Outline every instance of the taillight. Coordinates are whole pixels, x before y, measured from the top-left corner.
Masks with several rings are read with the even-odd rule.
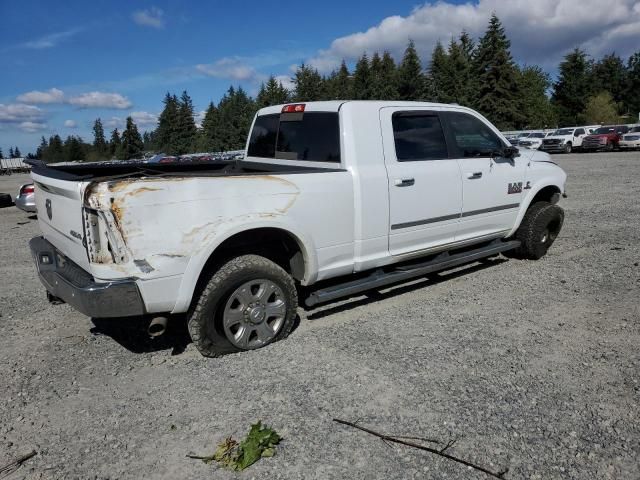
[[[29,194],[34,193],[34,185],[32,184],[28,184],[30,185],[25,185],[21,187],[20,194],[21,195],[25,195]]]
[[[291,105],[287,105],[283,106],[281,113],[293,113],[304,112],[305,110],[305,104],[289,104]]]

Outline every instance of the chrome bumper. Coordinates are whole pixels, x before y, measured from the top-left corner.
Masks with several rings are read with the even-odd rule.
[[[20,195],[16,197],[15,202],[16,207],[24,211],[32,213],[36,213],[36,207],[35,202],[33,196],[29,197],[30,196],[22,196]]]
[[[128,279],[105,282],[96,282],[91,275],[59,252],[53,245],[42,237],[33,237],[29,243],[40,280],[50,294],[62,300],[87,316],[98,318],[120,317],[141,315],[145,314],[144,303],[134,279]]]

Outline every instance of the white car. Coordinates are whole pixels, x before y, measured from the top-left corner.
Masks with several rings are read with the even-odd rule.
[[[265,107],[255,115],[243,160],[195,165],[156,164],[153,169],[121,162],[116,166],[38,164],[33,168],[39,222],[43,236],[32,239],[30,245],[41,280],[53,302],[65,301],[89,317],[119,317],[150,314],[158,319],[186,312],[192,341],[205,357],[261,347],[286,337],[293,327],[299,302],[308,307],[365,292],[505,252],[521,258],[538,259],[544,256],[560,232],[565,213],[557,204],[565,189],[566,174],[545,152],[517,150],[479,113],[464,107],[431,103],[392,101],[327,101]]]
[[[528,136],[523,138],[519,141],[518,146],[520,147],[537,150],[542,144],[543,139],[547,136],[547,133],[541,132],[531,132]]]
[[[632,128],[628,133],[623,136],[618,145],[620,149],[626,150],[633,149],[640,149],[640,126]]]
[[[547,152],[554,153],[562,152],[565,153],[571,153],[573,149],[578,149],[582,146],[582,142],[585,137],[590,134],[586,127],[571,127],[556,130],[553,134],[543,139],[540,149]]]

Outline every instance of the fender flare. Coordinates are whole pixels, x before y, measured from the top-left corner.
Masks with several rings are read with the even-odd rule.
[[[314,282],[318,274],[318,266],[315,245],[310,237],[288,222],[278,219],[272,220],[253,221],[249,224],[245,223],[231,223],[222,231],[216,232],[215,238],[192,255],[183,274],[174,308],[171,313],[173,314],[186,312],[191,304],[198,280],[207,262],[223,242],[237,234],[262,228],[278,229],[292,236],[299,246],[304,259],[305,271],[302,284],[306,285]]]
[[[518,229],[523,218],[536,195],[545,188],[550,187],[554,187],[558,193],[562,193],[562,188],[558,186],[552,178],[544,178],[530,189],[526,195],[522,200],[520,204],[520,209],[512,230],[508,233],[507,237],[511,237]]]

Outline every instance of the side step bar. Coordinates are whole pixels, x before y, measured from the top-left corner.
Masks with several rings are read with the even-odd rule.
[[[469,263],[506,251],[514,249],[520,246],[520,241],[514,240],[509,241],[495,240],[479,248],[451,254],[444,252],[425,262],[400,266],[388,272],[378,269],[366,277],[331,286],[312,292],[305,300],[305,306],[310,307],[345,297],[423,276],[430,273],[447,269],[464,264]]]

